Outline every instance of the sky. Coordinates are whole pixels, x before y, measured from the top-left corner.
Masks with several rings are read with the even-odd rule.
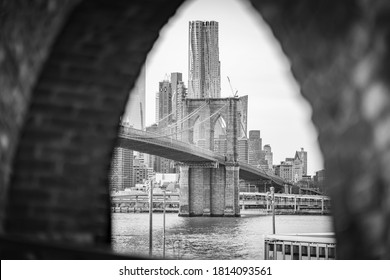
[[[189,0],[181,6],[177,13],[160,32],[160,36],[146,59],[146,99],[145,118],[146,125],[152,125],[155,120],[155,94],[158,90],[158,83],[163,80],[173,72],[181,72],[186,86],[188,86],[188,22],[194,20],[213,20],[219,22],[219,51],[221,66],[221,97],[231,97],[232,93],[227,77],[229,77],[234,92],[238,91],[239,96],[248,95],[248,130],[260,130],[263,145],[270,144],[273,152],[273,164],[278,164],[287,157],[294,157],[296,151],[304,148],[308,153],[308,175],[314,175],[316,171],[323,169],[323,160],[317,141],[317,133],[311,121],[311,109],[307,102],[300,96],[299,88],[290,71],[290,63],[283,53],[279,44],[273,36],[269,28],[245,0]]]

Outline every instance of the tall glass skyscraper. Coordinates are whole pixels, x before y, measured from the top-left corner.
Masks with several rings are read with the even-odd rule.
[[[188,94],[188,98],[219,98],[221,94],[220,63],[219,58],[218,26],[218,22],[214,21],[191,21],[189,24],[189,51]]]

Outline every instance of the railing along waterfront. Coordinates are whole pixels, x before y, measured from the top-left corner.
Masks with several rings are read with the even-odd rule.
[[[290,213],[303,214],[329,214],[330,212],[331,204],[330,197],[322,195],[309,195],[287,194],[282,194],[278,193],[274,195],[274,199],[275,207],[277,214],[286,214]],[[240,205],[243,210],[248,209],[257,209],[270,210],[271,206],[271,199],[268,193],[240,192]]]
[[[280,259],[285,260],[329,260],[336,259],[336,241],[333,233],[310,233],[306,234],[300,234],[282,235],[278,234],[272,235],[266,235],[264,239],[264,260],[276,260]]]
[[[276,214],[330,214],[330,198],[326,196],[312,195],[277,194],[276,194],[274,194]],[[149,201],[148,194],[140,192],[136,193],[126,192],[122,194],[118,193],[111,196],[112,212],[144,212],[149,210]],[[240,192],[238,197],[240,197],[239,204],[244,214],[254,213],[250,210],[257,211],[255,210],[262,211],[267,214],[271,207],[271,202],[268,193]],[[167,206],[167,211],[172,212],[178,212],[179,208],[180,195],[176,192],[168,192],[166,200]],[[163,199],[163,195],[159,193],[154,194],[153,209],[157,212],[162,211]]]

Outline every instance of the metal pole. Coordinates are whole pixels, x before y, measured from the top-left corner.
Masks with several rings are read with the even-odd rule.
[[[166,205],[166,191],[164,191],[163,194],[163,259],[165,259],[165,246],[166,240],[165,227],[166,229],[165,222]]]
[[[294,197],[294,214],[297,210],[297,198],[295,194]]]
[[[271,192],[271,200],[272,212],[272,216],[273,230],[273,234],[275,234],[275,200],[274,191],[274,187],[272,187],[270,188]]]
[[[152,257],[153,237],[152,239],[152,228],[153,210],[153,182],[151,179],[149,194],[149,256]]]

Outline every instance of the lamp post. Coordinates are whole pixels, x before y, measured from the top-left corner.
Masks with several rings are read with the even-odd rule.
[[[153,233],[152,227],[153,211],[153,187],[154,185],[153,180],[155,179],[151,179],[150,181],[149,198],[149,256],[152,257],[153,239],[152,237]]]
[[[271,194],[271,199],[272,215],[273,230],[273,234],[275,234],[275,200],[274,191],[274,187],[272,187],[270,188]]]
[[[165,259],[165,252],[166,234],[165,235],[166,228],[165,224],[166,210],[166,186],[162,186],[160,187],[163,192],[163,259]]]

